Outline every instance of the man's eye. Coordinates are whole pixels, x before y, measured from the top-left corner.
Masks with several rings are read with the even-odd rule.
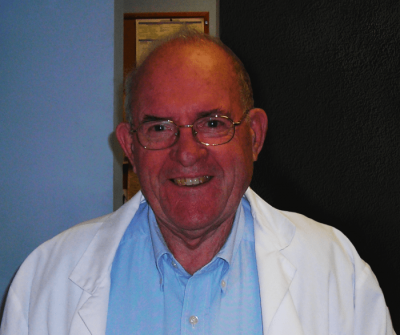
[[[159,124],[158,125],[154,125],[153,127],[153,131],[157,132],[161,132],[165,130],[166,130],[166,129],[165,125]]]
[[[165,122],[157,123],[150,123],[150,122],[144,124],[143,129],[145,133],[162,133],[170,131],[172,131],[173,125],[169,123],[163,123]]]
[[[199,132],[206,133],[211,133],[215,134],[217,132],[224,132],[230,129],[230,122],[223,118],[217,118],[209,117],[211,118],[206,117],[206,118],[199,119],[195,124],[195,130]]]
[[[207,123],[207,127],[212,128],[216,128],[221,126],[222,125],[220,121],[216,120],[209,120]]]

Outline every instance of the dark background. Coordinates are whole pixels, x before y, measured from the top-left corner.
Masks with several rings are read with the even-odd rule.
[[[400,104],[399,1],[377,0],[342,0],[320,1],[290,0],[231,1],[220,0],[220,37],[242,60],[252,79],[256,107],[264,108],[269,118],[269,129],[264,149],[255,167],[255,174],[251,187],[274,207],[301,213],[316,220],[336,227],[349,237],[364,260],[370,264],[380,283],[390,310],[395,329],[400,329],[400,296],[399,292],[400,264],[399,238],[400,210]]]

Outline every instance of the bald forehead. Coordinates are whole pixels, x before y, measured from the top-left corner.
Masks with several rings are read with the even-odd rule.
[[[141,110],[146,108],[150,100],[157,99],[160,88],[164,91],[169,88],[167,82],[175,78],[175,83],[183,89],[190,85],[207,85],[207,83],[213,83],[218,82],[219,87],[231,92],[232,100],[240,100],[240,88],[234,68],[233,62],[228,54],[220,47],[208,41],[201,41],[192,42],[171,41],[163,45],[151,53],[141,66],[137,73],[136,84],[132,89],[133,101],[132,111],[134,116]]]
[[[191,41],[187,41],[173,40],[163,45],[150,54],[150,55],[142,65],[139,75],[141,80],[143,76],[156,71],[167,71],[172,72],[176,69],[184,67],[188,67],[194,69],[199,69],[205,72],[220,69],[234,76],[234,68],[233,63],[230,57],[222,48],[207,40]]]

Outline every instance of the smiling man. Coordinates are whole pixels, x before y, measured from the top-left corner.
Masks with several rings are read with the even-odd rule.
[[[232,61],[225,51],[208,42],[200,41],[198,45],[185,44],[178,40],[169,43],[155,52],[149,57],[136,74],[140,83],[134,91],[134,101],[141,101],[133,109],[132,125],[122,124],[117,128],[117,137],[140,179],[143,194],[154,212],[161,232],[170,250],[191,275],[208,263],[222,247],[230,233],[238,205],[251,180],[253,165],[263,144],[267,125],[267,115],[260,109],[247,109],[241,102],[240,88]],[[132,137],[130,129],[135,129]]]
[[[383,296],[375,277],[367,264],[361,260],[351,243],[337,230],[297,214],[274,209],[257,196],[249,187],[255,162],[262,147],[267,129],[267,116],[263,110],[254,108],[249,78],[242,64],[232,52],[219,41],[195,32],[184,31],[157,47],[133,73],[127,87],[129,123],[120,124],[116,131],[117,137],[139,178],[143,190],[115,213],[76,226],[45,243],[32,253],[22,266],[11,286],[1,331],[1,335],[28,334],[248,334],[292,335],[309,334],[394,334]]]

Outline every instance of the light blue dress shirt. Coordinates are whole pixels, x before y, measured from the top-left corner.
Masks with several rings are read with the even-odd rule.
[[[212,261],[192,275],[188,274],[168,249],[159,229],[153,212],[146,202],[142,203],[122,239],[113,262],[111,274],[111,285],[106,335],[145,334],[205,334],[209,335],[228,334],[262,334],[262,319],[258,277],[255,253],[253,221],[248,201],[243,198],[236,214],[232,230],[224,246]]]

